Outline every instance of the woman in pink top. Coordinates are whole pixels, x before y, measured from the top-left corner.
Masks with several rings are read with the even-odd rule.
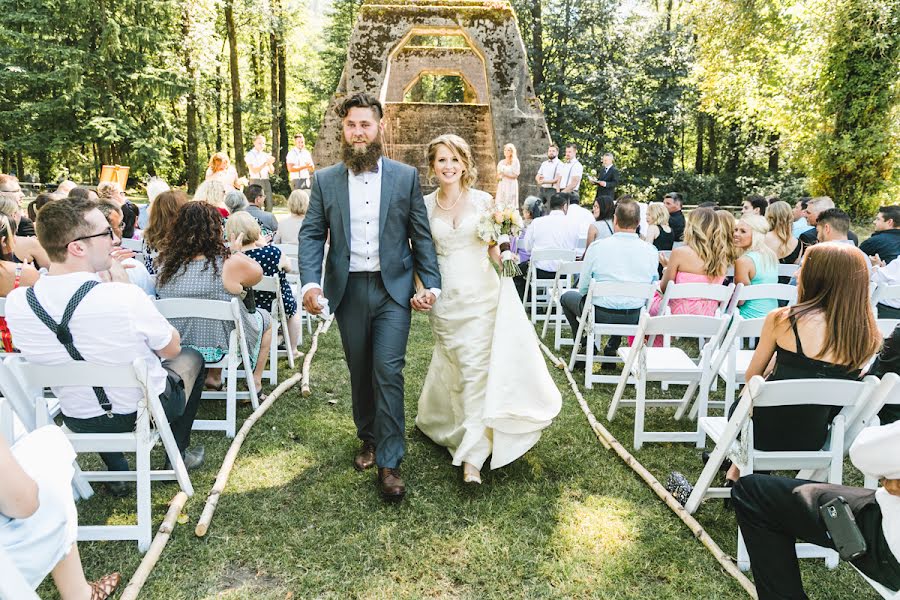
[[[733,255],[733,232],[727,229],[711,208],[698,208],[689,213],[684,234],[685,245],[674,249],[668,261],[661,257],[665,270],[657,293],[651,305],[650,315],[659,315],[662,297],[669,283],[699,283],[722,284]],[[669,300],[668,306],[673,314],[714,315],[718,307],[718,301],[686,298]]]

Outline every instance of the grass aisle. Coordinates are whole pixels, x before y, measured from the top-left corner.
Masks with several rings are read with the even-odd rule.
[[[349,383],[336,326],[321,339],[312,374],[313,396],[303,399],[298,387],[278,400],[247,437],[206,539],[194,538],[193,529],[228,445],[222,434],[196,433],[193,440],[206,445],[208,465],[193,476],[196,494],[187,504],[190,522],[178,526],[141,596],[148,598],[528,598],[681,599],[746,597],[686,528],[615,455],[601,448],[559,372],[553,372],[564,395],[563,411],[531,453],[497,472],[486,472],[482,487],[462,487],[459,470],[450,465],[450,456],[414,428],[417,397],[431,357],[431,338],[426,318],[414,318],[406,369],[407,455],[403,468],[410,489],[401,505],[386,505],[378,496],[373,472],[358,473],[350,466],[357,444],[350,412]],[[818,562],[804,561],[804,574],[813,599],[866,598],[871,595],[846,565],[833,574]],[[134,542],[81,543],[80,547],[89,578],[118,568],[127,582],[141,560]],[[695,479],[700,470],[698,452],[688,446],[651,444],[635,455],[660,479],[673,467]],[[79,505],[82,523],[127,522],[134,516],[134,499],[114,500],[103,494]],[[697,516],[726,552],[734,552],[735,519],[717,503],[708,503]],[[154,529],[162,518],[175,485],[154,484]],[[631,444],[632,411],[624,410],[610,428],[627,448]],[[604,414],[612,389],[598,387],[585,396],[599,419]],[[42,597],[56,597],[49,579],[39,591]],[[238,419],[248,416],[250,408],[241,408]],[[215,403],[201,410],[217,413]]]

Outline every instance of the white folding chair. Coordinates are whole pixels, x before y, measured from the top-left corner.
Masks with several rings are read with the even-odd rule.
[[[768,284],[746,285],[739,283],[736,286],[731,299],[726,310],[726,314],[733,314],[739,309],[740,303],[751,300],[764,299],[774,299],[780,301],[785,301],[790,305],[796,304],[797,296],[797,287],[792,285],[776,283]]]
[[[778,277],[786,277],[793,278],[797,272],[800,268],[800,264],[783,264],[779,263],[778,268]]]
[[[36,593],[13,562],[10,557],[2,546],[0,546],[0,599],[5,600],[41,600]]]
[[[635,406],[634,449],[640,449],[644,442],[668,441],[673,442],[694,442],[698,448],[703,447],[705,438],[698,421],[695,431],[660,432],[644,431],[645,407],[678,407],[688,401],[699,388],[698,414],[704,418],[707,413],[707,403],[712,375],[709,367],[713,351],[724,334],[727,324],[726,318],[694,315],[670,315],[659,317],[652,317],[643,312],[634,344],[630,348],[620,347],[617,354],[626,361],[607,415],[608,420],[612,421],[619,406]],[[649,345],[655,337],[664,335],[691,338],[702,337],[710,339],[701,349],[699,360],[696,364],[683,349],[676,347],[653,347]],[[649,381],[668,382],[688,386],[682,399],[646,399],[646,385]],[[636,388],[636,400],[622,400],[624,389],[632,377]]]
[[[900,600],[900,591],[892,591],[885,586],[869,578],[852,563],[847,563],[857,571],[857,572],[881,598],[888,600]]]
[[[143,253],[143,242],[140,240],[123,238],[121,241],[121,244],[123,248],[139,253]]]
[[[287,316],[284,305],[279,276],[263,276],[262,280],[252,288],[256,291],[273,293],[275,297],[272,303],[271,317],[272,321],[272,331],[269,356],[269,367],[263,373],[262,378],[268,378],[271,385],[278,385],[278,335],[281,330],[290,369],[294,369],[293,347],[287,323]]]
[[[576,261],[576,251],[571,249],[544,249],[533,251],[530,258],[528,271],[526,275],[525,290],[522,300],[525,307],[530,309],[531,323],[535,324],[540,320],[546,319],[549,313],[549,306],[548,301],[550,296],[549,291],[553,284],[554,279],[543,279],[537,277],[536,262],[557,261],[562,263]],[[539,313],[538,308],[542,305],[546,305],[544,313]],[[527,297],[530,291],[531,299]]]
[[[258,399],[249,352],[241,318],[239,300],[234,298],[229,302],[224,301],[184,298],[158,299],[155,304],[160,313],[169,320],[180,318],[199,318],[229,322],[235,325],[229,337],[229,349],[219,362],[205,363],[207,368],[222,368],[225,392],[203,391],[203,399],[226,399],[226,416],[224,420],[216,419],[194,420],[193,430],[203,430],[224,431],[227,437],[234,437],[236,432],[236,410],[238,398],[249,398],[254,409],[258,408]],[[247,392],[237,390],[237,381],[240,376],[244,377],[248,388]],[[242,363],[243,371],[239,370]]]
[[[694,513],[704,499],[714,497],[729,497],[731,488],[712,488],[711,484],[725,458],[730,458],[744,476],[759,470],[800,470],[799,476],[821,470],[823,480],[835,484],[842,484],[843,460],[848,444],[858,433],[861,422],[860,413],[870,412],[873,395],[880,386],[878,378],[869,376],[862,381],[818,379],[802,379],[767,382],[760,376],[754,376],[746,387],[743,395],[730,419],[723,417],[699,417],[698,422],[702,430],[716,444],[685,506],[689,513]],[[832,421],[827,439],[822,449],[813,451],[762,451],[754,449],[751,410],[762,407],[797,406],[810,404],[840,407],[841,411]],[[798,557],[824,557],[831,568],[837,565],[837,552],[810,544],[798,544]],[[739,532],[738,543],[738,566],[743,570],[749,569],[749,557]]]
[[[717,303],[716,316],[724,314],[734,293],[735,284],[724,285],[703,283],[684,283],[680,284],[669,282],[663,295],[658,314],[662,316],[672,314],[670,302],[677,299],[689,299],[713,301]]]
[[[61,365],[37,365],[15,355],[4,360],[0,370],[9,370],[18,381],[28,400],[32,402],[36,411],[47,415],[43,387],[79,386],[113,388],[140,388],[144,398],[138,402],[135,431],[123,433],[75,433],[63,426],[61,427],[77,453],[112,452],[135,453],[136,471],[81,471],[81,476],[90,481],[135,481],[137,488],[137,525],[79,526],[78,540],[137,540],[139,550],[144,553],[149,547],[151,540],[151,502],[150,485],[153,480],[177,480],[182,490],[189,496],[193,495],[193,488],[159,398],[161,391],[150,387],[148,366],[145,361],[137,359],[130,365],[115,367],[86,362],[75,361]],[[173,467],[169,470],[152,470],[150,466],[150,452],[160,440]],[[17,392],[13,390],[4,390],[4,394]]]
[[[302,303],[302,299],[299,293],[300,289],[299,270],[299,246],[296,244],[276,244],[275,246],[281,250],[283,256],[285,256],[289,259],[291,272],[286,274],[287,281],[291,287],[292,291],[297,302],[297,310],[301,320],[301,324],[305,322],[309,333],[312,333],[313,319],[304,309]],[[301,327],[299,334],[299,340],[294,340],[297,345],[303,345],[303,334]],[[324,258],[323,260],[323,276],[324,274]],[[327,244],[326,249],[325,256],[327,256]]]
[[[884,338],[890,337],[898,324],[900,324],[900,319],[877,318],[876,321],[880,332]]]
[[[585,361],[585,372],[584,387],[591,390],[594,383],[615,383],[619,381],[620,374],[593,374],[593,362],[618,364],[622,359],[618,356],[606,356],[596,353],[596,344],[602,335],[637,336],[640,324],[630,324],[594,323],[594,311],[593,298],[600,296],[618,296],[643,300],[643,309],[648,309],[656,291],[657,283],[598,282],[592,281],[587,294],[583,311],[579,318],[578,330],[575,336],[575,342],[569,362],[570,370],[574,368],[575,363],[580,360]],[[586,334],[585,354],[578,354],[580,340]],[[628,383],[634,383],[631,378]]]
[[[871,292],[871,299],[873,308],[876,308],[878,304],[886,300],[896,300],[900,299],[900,285],[893,285],[877,284]]]
[[[552,286],[549,291],[548,306],[548,314],[542,329],[541,338],[545,338],[550,321],[554,321],[554,349],[559,350],[562,345],[572,345],[572,337],[562,338],[562,326],[568,326],[560,300],[562,295],[566,292],[577,288],[574,284],[576,277],[582,270],[583,262],[577,261],[572,261],[559,264]]]

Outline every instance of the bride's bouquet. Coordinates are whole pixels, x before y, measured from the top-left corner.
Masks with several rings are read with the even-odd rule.
[[[512,277],[521,275],[521,271],[510,249],[511,239],[518,237],[522,231],[523,223],[520,213],[514,208],[503,208],[485,212],[481,217],[476,230],[479,239],[491,245],[499,245],[501,253],[501,263],[500,272],[501,276]]]

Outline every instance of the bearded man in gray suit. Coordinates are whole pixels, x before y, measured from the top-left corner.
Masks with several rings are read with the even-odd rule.
[[[407,489],[398,469],[405,452],[404,384],[403,371],[412,309],[428,312],[440,293],[440,273],[416,168],[383,157],[383,108],[378,100],[367,93],[358,93],[346,98],[335,110],[342,121],[342,162],[314,173],[308,210],[299,235],[299,264],[304,308],[312,315],[321,314],[326,297],[338,323],[351,378],[353,416],[361,446],[352,463],[359,472],[378,465],[378,487],[386,500],[401,500]],[[324,291],[320,285],[325,241],[331,233],[324,278]],[[418,273],[424,287],[416,293],[413,272]]]

